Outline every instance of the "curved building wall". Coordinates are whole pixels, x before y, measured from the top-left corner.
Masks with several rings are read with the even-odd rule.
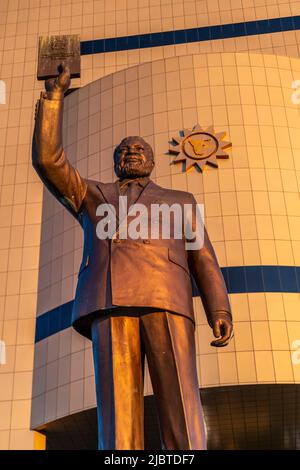
[[[299,135],[300,121],[299,108],[293,103],[291,83],[300,75],[300,60],[280,56],[242,53],[219,54],[201,54],[161,60],[136,66],[100,79],[74,92],[66,98],[64,117],[64,145],[68,156],[83,176],[107,182],[113,180],[112,153],[116,144],[126,135],[141,135],[154,146],[156,161],[153,179],[162,186],[191,191],[205,206],[205,222],[228,286],[235,324],[235,336],[229,347],[218,349],[209,346],[213,334],[207,324],[199,298],[195,298],[198,369],[201,388],[229,385],[300,383],[299,342],[300,337],[299,292],[300,225],[299,196],[300,142]],[[95,406],[95,400],[91,343],[68,327],[70,304],[73,298],[82,251],[82,230],[49,193],[45,192],[43,202],[43,216],[40,258],[37,333],[32,408],[32,428],[37,427],[64,416]],[[213,124],[216,132],[226,131],[232,145],[228,159],[218,159],[219,169],[207,167],[202,174],[195,171],[184,172],[180,164],[170,165],[173,159],[168,153],[168,142],[183,128],[191,128],[198,123],[205,128]],[[145,393],[152,394],[150,381],[147,373]]]

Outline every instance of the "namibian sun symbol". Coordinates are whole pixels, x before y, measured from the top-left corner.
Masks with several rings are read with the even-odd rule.
[[[185,129],[181,132],[179,137],[173,137],[171,143],[170,141],[169,153],[177,155],[176,156],[172,163],[184,163],[185,171],[190,171],[193,167],[197,167],[202,172],[206,164],[216,168],[218,167],[217,159],[226,159],[230,157],[224,150],[229,148],[233,145],[231,142],[223,140],[226,136],[226,132],[215,132],[213,126],[204,129],[198,124],[193,127],[193,130]]]

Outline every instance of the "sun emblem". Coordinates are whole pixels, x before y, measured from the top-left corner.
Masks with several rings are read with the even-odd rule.
[[[202,172],[206,164],[218,168],[217,158],[226,159],[230,157],[224,150],[232,146],[231,142],[222,140],[226,137],[226,132],[215,132],[212,126],[204,130],[198,123],[192,130],[185,129],[181,132],[179,137],[173,137],[171,143],[170,141],[169,153],[177,155],[176,156],[172,163],[177,163],[181,162],[185,164],[185,171],[188,171],[194,167],[196,167]]]

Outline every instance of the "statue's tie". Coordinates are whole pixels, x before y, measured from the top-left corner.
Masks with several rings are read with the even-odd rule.
[[[137,200],[140,193],[141,187],[140,189],[138,181],[131,181],[133,182],[129,182],[127,186],[127,190],[125,190],[125,194],[127,197],[127,205],[128,209],[130,208],[131,204],[132,204]]]

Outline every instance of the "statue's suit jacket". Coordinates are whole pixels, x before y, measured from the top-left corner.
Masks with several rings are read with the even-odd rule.
[[[45,184],[52,193],[76,218],[84,230],[84,246],[83,257],[78,276],[78,281],[73,308],[73,326],[82,334],[90,338],[90,327],[93,319],[108,310],[117,306],[144,307],[167,310],[188,317],[194,321],[191,278],[192,275],[198,288],[210,326],[216,312],[222,311],[231,316],[226,286],[213,249],[205,229],[203,248],[186,252],[184,239],[149,239],[145,240],[119,239],[118,234],[118,225],[112,239],[99,239],[96,232],[96,227],[100,217],[96,215],[97,208],[101,203],[112,204],[118,213],[119,183],[103,183],[82,178],[67,160],[62,144],[62,129],[63,101],[46,99],[46,95],[42,93],[37,110],[32,155],[34,167]],[[188,192],[165,189],[150,180],[136,201],[149,209],[151,204],[196,204],[194,196]]]

